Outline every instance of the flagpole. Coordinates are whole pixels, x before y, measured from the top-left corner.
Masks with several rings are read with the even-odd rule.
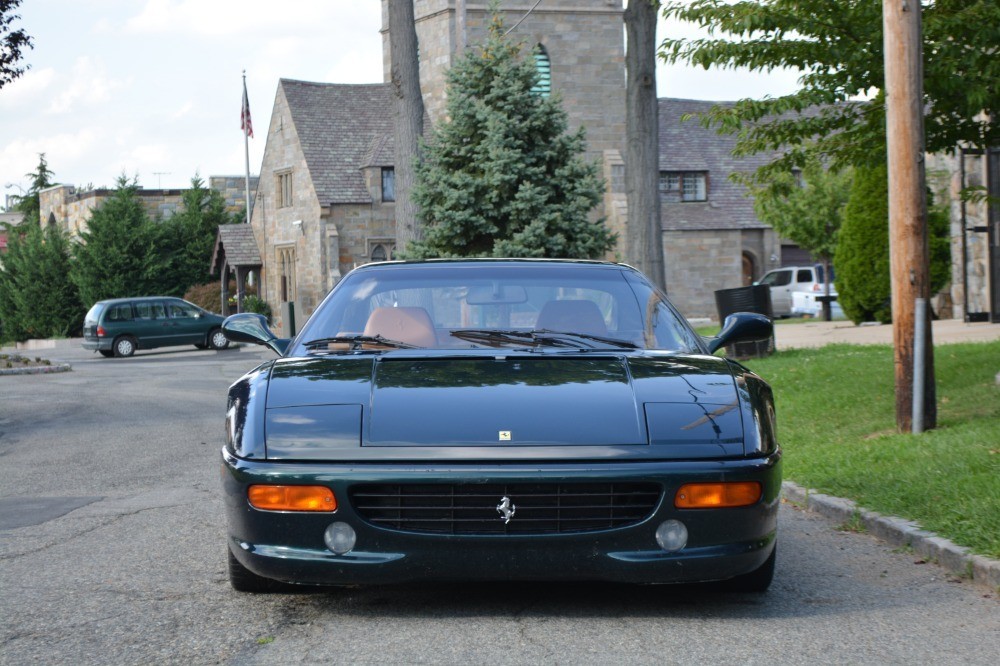
[[[250,207],[251,203],[250,184],[249,149],[249,133],[244,127],[245,161],[246,193],[246,223],[250,225],[251,217],[251,211]],[[247,100],[246,79],[245,68],[242,75],[243,76],[244,100]]]

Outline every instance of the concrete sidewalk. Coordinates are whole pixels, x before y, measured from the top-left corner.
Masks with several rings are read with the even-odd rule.
[[[796,348],[813,348],[835,343],[862,344],[882,344],[891,345],[893,340],[893,325],[865,325],[857,326],[847,320],[840,320],[829,322],[809,320],[805,322],[776,323],[775,327],[776,345],[777,350]],[[1000,324],[984,323],[966,323],[961,320],[947,319],[932,322],[932,340],[935,345],[963,342],[980,342],[1000,340]]]

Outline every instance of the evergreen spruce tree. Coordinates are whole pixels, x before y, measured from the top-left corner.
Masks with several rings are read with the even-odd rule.
[[[182,296],[191,286],[210,281],[209,268],[219,225],[233,223],[233,216],[226,211],[224,198],[216,191],[205,187],[201,178],[197,174],[191,181],[191,189],[185,191],[182,198],[182,210],[158,225],[159,235],[160,260],[163,266],[161,273],[159,294]]]
[[[417,165],[414,195],[423,224],[423,239],[409,245],[404,254],[409,258],[474,256],[549,257],[599,258],[613,246],[614,238],[600,220],[592,220],[589,213],[600,201],[605,188],[596,164],[584,163],[585,137],[583,129],[569,134],[567,116],[558,99],[533,92],[539,78],[532,60],[521,56],[521,46],[506,39],[500,14],[493,12],[487,41],[456,62],[448,73],[447,119],[436,125],[431,142],[423,147],[423,160]]]
[[[76,287],[69,279],[70,259],[69,243],[63,233],[53,226],[44,231],[36,224],[22,226],[12,233],[7,254],[0,272],[0,316],[4,323],[5,337],[18,340],[34,338],[63,337],[79,333],[85,310],[79,299]]]
[[[93,211],[86,231],[80,234],[80,243],[74,247],[74,260],[70,275],[72,280],[78,287],[81,301],[88,306],[99,300],[119,297],[156,295],[161,287],[164,268],[162,256],[157,247],[161,234],[149,218],[136,194],[138,187],[136,182],[123,176],[118,179],[116,191],[98,208]]]

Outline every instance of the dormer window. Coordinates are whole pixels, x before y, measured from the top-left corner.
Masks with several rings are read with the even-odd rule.
[[[668,172],[660,172],[660,180],[659,189],[662,196],[669,201],[692,202],[702,202],[707,201],[708,172],[690,172],[670,171]]]

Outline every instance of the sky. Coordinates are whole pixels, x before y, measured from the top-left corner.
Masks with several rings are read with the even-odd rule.
[[[17,194],[30,185],[26,175],[36,169],[39,153],[44,153],[56,182],[79,186],[112,186],[120,176],[135,177],[144,188],[187,188],[193,176],[242,175],[245,171],[244,145],[239,119],[244,69],[253,123],[259,137],[265,136],[279,78],[338,83],[382,82],[380,0],[25,0],[17,11],[23,17],[13,25],[24,28],[34,39],[35,48],[25,52],[24,62],[32,67],[18,80],[0,89],[0,206],[5,194]],[[784,71],[765,76],[743,71],[716,71],[659,64],[657,78],[658,96],[718,100],[786,94],[796,88],[796,73]],[[250,139],[250,173],[258,173],[264,149],[264,138]],[[695,35],[692,28],[660,22],[658,36]]]

